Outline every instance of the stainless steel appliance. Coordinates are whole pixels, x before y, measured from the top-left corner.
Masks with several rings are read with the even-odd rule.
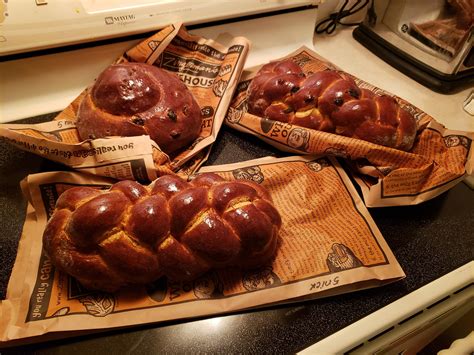
[[[407,75],[424,85],[436,91],[443,93],[449,93],[473,84],[474,80],[473,24],[474,12],[474,2],[470,0],[420,0],[416,1],[400,0],[373,0],[364,22],[354,30],[353,37],[381,58]]]

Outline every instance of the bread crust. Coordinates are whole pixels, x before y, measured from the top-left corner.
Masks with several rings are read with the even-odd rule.
[[[378,96],[368,90],[359,88],[352,78],[341,73],[331,70],[322,71],[306,75],[298,65],[290,59],[269,63],[263,66],[258,72],[250,84],[248,90],[248,112],[264,118],[293,124],[317,130],[339,134],[406,151],[412,148],[416,136],[417,124],[415,118],[409,113],[400,107],[394,98],[386,95]]]
[[[75,187],[64,192],[58,199],[55,210],[43,234],[43,248],[56,267],[74,277],[86,288],[111,292],[128,285],[149,283],[164,275],[175,282],[192,280],[211,269],[224,267],[255,268],[266,264],[274,257],[277,247],[278,234],[281,224],[281,218],[265,188],[249,181],[227,181],[214,173],[201,174],[190,183],[172,174],[158,178],[152,186],[146,187],[132,181],[123,181],[115,184],[107,191],[96,190],[89,187]]]
[[[84,140],[113,136],[128,136],[149,135],[165,153],[171,154],[189,145],[198,137],[201,127],[202,119],[200,107],[187,87],[176,75],[154,66],[143,63],[122,63],[109,66],[99,76],[93,86],[89,88],[78,109],[76,126],[80,137]]]

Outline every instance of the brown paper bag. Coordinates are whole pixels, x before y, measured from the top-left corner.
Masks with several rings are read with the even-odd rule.
[[[0,302],[0,342],[22,343],[40,335],[36,340],[57,336],[72,336],[80,332],[217,314],[282,302],[295,302],[299,300],[333,295],[369,287],[379,286],[405,277],[402,270],[344,171],[334,158],[305,157],[265,158],[242,163],[202,168],[200,172],[215,171],[227,179],[250,179],[266,187],[282,217],[282,225],[276,258],[272,263],[257,270],[243,271],[236,269],[214,270],[191,282],[174,283],[162,278],[147,286],[124,289],[113,294],[94,292],[84,289],[78,282],[55,269],[50,260],[42,251],[42,235],[48,218],[52,213],[58,196],[65,190],[78,185],[86,185],[103,189],[114,182],[100,177],[68,172],[43,173],[28,176],[22,183],[22,189],[29,202],[23,232],[5,300]]]
[[[359,87],[369,89],[377,94],[385,94],[394,97],[403,108],[413,114],[418,123],[418,132],[414,147],[410,152],[406,152],[355,139],[261,118],[247,112],[247,87],[261,66],[244,71],[226,118],[226,124],[240,131],[252,134],[283,151],[305,154],[319,154],[335,156],[343,158],[352,166],[355,178],[361,188],[366,206],[371,207],[417,204],[437,196],[461,181],[467,175],[473,174],[474,166],[474,155],[472,147],[474,132],[451,131],[440,124],[433,118],[401,98],[373,86],[351,75]],[[327,69],[340,70],[305,46],[284,58],[290,58],[300,65],[305,73],[321,71]]]
[[[131,179],[141,181],[151,181],[161,174],[176,171],[182,168],[191,174],[206,160],[211,144],[215,141],[242,70],[250,44],[245,38],[239,37],[232,39],[226,47],[212,40],[189,34],[181,24],[169,26],[130,49],[121,57],[117,59],[116,63],[127,61],[152,64],[177,74],[190,90],[200,106],[203,117],[202,127],[200,135],[193,144],[171,159],[148,136],[130,137],[117,137],[80,141],[75,125],[77,109],[86,91],[83,92],[51,122],[30,125],[8,124],[0,124],[0,136],[19,148],[71,167],[80,171],[118,179]]]

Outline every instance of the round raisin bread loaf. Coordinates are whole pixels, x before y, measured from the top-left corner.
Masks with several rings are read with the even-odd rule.
[[[123,63],[110,66],[101,73],[92,87],[88,90],[79,107],[76,124],[80,138],[84,140],[114,136],[128,136],[149,135],[165,153],[171,154],[184,147],[188,146],[198,137],[201,127],[202,120],[200,108],[192,94],[186,86],[176,75],[154,66],[142,63]]]

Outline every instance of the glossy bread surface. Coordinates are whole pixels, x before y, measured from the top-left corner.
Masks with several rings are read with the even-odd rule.
[[[248,109],[249,113],[269,119],[297,125],[313,129],[365,140],[374,143],[403,150],[410,150],[414,142],[417,126],[415,119],[411,114],[401,108],[392,97],[375,95],[366,89],[360,89],[352,78],[332,70],[322,71],[306,75],[299,66],[290,59],[277,62],[268,63],[261,68],[249,86],[248,91]]]
[[[142,63],[123,63],[110,66],[101,73],[82,101],[77,114],[77,128],[81,139],[92,139],[110,136],[126,136],[149,135],[160,147],[165,152],[170,154],[192,143],[199,135],[202,120],[200,109],[192,94],[176,75],[154,66]]]
[[[166,175],[156,179],[152,187],[145,187],[133,181],[122,181],[115,184],[107,191],[101,191],[87,187],[75,187],[64,192],[59,198],[54,212],[43,235],[44,248],[55,266],[73,276],[87,288],[108,291],[114,291],[126,285],[150,283],[163,275],[177,281],[192,280],[210,269],[231,266],[250,268],[261,266],[269,262],[275,255],[281,219],[266,189],[252,182],[239,180],[229,182],[217,175],[208,173],[200,175],[190,183],[174,175]]]

